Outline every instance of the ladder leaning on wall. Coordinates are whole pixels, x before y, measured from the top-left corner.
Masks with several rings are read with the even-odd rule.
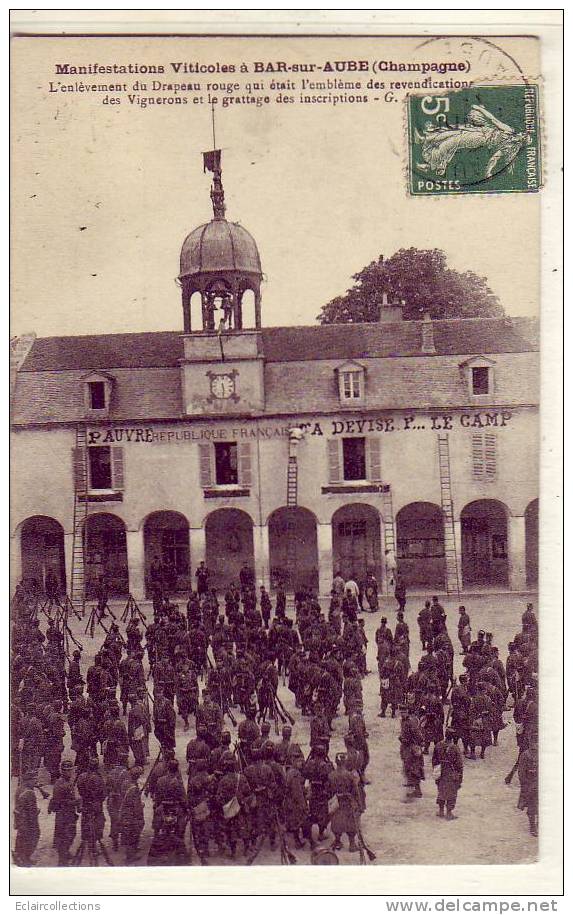
[[[86,428],[79,423],[76,428],[76,440],[73,455],[74,489],[73,530],[70,597],[74,608],[83,614],[85,609],[86,593],[85,566],[85,525],[88,513],[88,460]]]
[[[449,438],[448,434],[439,433],[437,437],[441,500],[444,522],[444,547],[446,567],[446,592],[460,594],[460,585],[454,519],[454,515],[451,480]]]
[[[381,488],[382,500],[382,508],[384,531],[384,560],[387,554],[392,555],[396,560],[396,552],[395,531],[393,507],[392,494],[391,488],[389,484],[383,484]],[[390,594],[390,587],[387,563],[385,561],[385,566],[383,571],[386,595]]]
[[[286,546],[286,561],[290,585],[294,586],[293,576],[296,560],[296,544],[294,534],[294,511],[298,504],[298,458],[297,453],[299,441],[302,437],[297,429],[293,429],[289,436],[287,474],[287,492],[286,505],[288,510],[287,515]]]

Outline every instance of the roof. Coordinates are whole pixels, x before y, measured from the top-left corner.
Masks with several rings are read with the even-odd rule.
[[[183,243],[180,258],[180,277],[207,272],[216,272],[239,271],[261,274],[260,258],[256,243],[248,231],[237,223],[232,223],[222,219],[215,219],[210,222],[198,227],[189,234]]]
[[[267,328],[261,331],[264,360],[265,415],[340,412],[340,401],[335,371],[350,360],[360,360],[368,378],[362,410],[447,408],[467,404],[467,381],[459,368],[470,356],[494,355],[497,397],[506,405],[536,405],[539,394],[536,322],[526,318],[453,320],[432,322],[436,352],[431,354],[422,350],[422,322]],[[114,379],[109,416],[110,422],[180,420],[183,414],[182,370],[184,334],[176,332],[37,338],[16,377],[12,415],[14,427],[42,424],[76,423],[86,417],[82,383],[89,371],[110,374]]]
[[[426,356],[422,348],[422,321],[404,321],[397,323],[352,324],[269,327],[262,329],[262,348],[266,363],[401,357],[408,356]],[[37,338],[19,372],[106,371],[123,368],[176,367],[183,356],[183,336],[180,331]],[[436,352],[431,358],[441,355],[479,355],[538,351],[537,321],[525,318],[489,318],[485,319],[451,319],[432,322]]]

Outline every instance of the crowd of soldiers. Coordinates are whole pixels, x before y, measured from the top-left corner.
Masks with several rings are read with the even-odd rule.
[[[153,588],[153,619],[150,623],[132,601],[123,634],[114,613],[101,600],[93,612],[106,635],[90,666],[85,670],[79,645],[71,652],[67,621],[23,600],[16,606],[11,645],[11,766],[18,783],[15,802],[15,862],[28,867],[41,836],[36,789],[49,798],[48,812],[54,815],[53,843],[60,866],[111,860],[103,840],[106,829],[114,851],[123,848],[125,864],[140,862],[147,798],[152,806],[152,839],[146,860],[150,864],[188,864],[195,854],[202,865],[214,855],[243,856],[243,863],[253,863],[264,844],[279,849],[283,864],[296,861],[292,848],[308,846],[314,858],[340,850],[346,836],[349,850],[374,859],[362,833],[370,757],[361,683],[367,674],[367,640],[357,586],[335,579],[327,612],[312,591],[303,588],[294,595],[294,618],[286,613],[286,593],[279,587],[274,606],[264,586],[256,590],[251,576],[245,575],[220,598],[209,586],[209,574],[203,563],[197,570],[195,587],[183,612],[159,581]],[[504,726],[503,713],[512,702],[520,757],[508,779],[517,771],[521,786],[520,806],[528,812],[531,832],[537,831],[537,710],[536,706],[537,624],[531,608],[524,614],[523,629],[512,642],[505,667],[487,632],[471,642],[469,617],[461,606],[458,632],[466,673],[454,679],[454,652],[443,609],[436,596],[417,616],[423,653],[415,671],[410,669],[410,631],[399,609],[393,633],[383,616],[375,635],[380,685],[380,717],[400,715],[400,750],[408,804],[421,795],[425,756],[430,753],[437,790],[438,815],[452,818],[466,758],[482,757]],[[310,718],[310,753],[292,738],[295,719],[280,699],[280,685],[290,691],[297,714]],[[346,716],[345,750],[331,757],[332,721],[342,713]],[[187,743],[184,762],[176,757],[176,729],[178,716],[184,732],[195,731]],[[37,784],[41,765],[47,770],[53,793]],[[370,610],[378,611],[378,599],[371,586],[365,590]],[[38,618],[47,618],[44,632]]]

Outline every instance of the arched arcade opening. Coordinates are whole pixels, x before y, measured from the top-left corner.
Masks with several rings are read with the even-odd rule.
[[[36,515],[25,520],[21,526],[20,541],[22,582],[27,591],[46,594],[46,583],[51,591],[50,584],[60,594],[66,593],[66,580],[64,538],[64,530],[59,522],[48,516]]]
[[[191,567],[189,537],[189,523],[184,515],[175,511],[157,511],[149,514],[144,523],[145,582],[147,596],[151,597],[158,584],[166,594],[188,592],[191,587]]]
[[[270,517],[268,523],[271,587],[276,588],[280,583],[289,591],[296,591],[303,587],[309,587],[318,592],[319,584],[317,532],[315,516],[308,510],[302,507],[283,507],[276,510]]]
[[[110,513],[96,513],[87,517],[84,528],[85,582],[87,600],[99,597],[102,582],[105,582],[108,597],[126,597],[129,593],[129,581],[125,522],[120,518]]]
[[[253,522],[248,514],[238,509],[222,508],[211,513],[205,523],[206,541],[206,564],[210,572],[210,586],[220,589],[226,588],[233,582],[239,584],[241,577],[248,570],[251,581],[254,582],[254,555]]]
[[[503,504],[495,500],[485,500],[474,501],[465,506],[461,513],[462,566],[463,588],[474,585],[507,587],[509,582],[507,510]]]
[[[380,513],[372,506],[360,503],[352,503],[337,510],[332,517],[333,563],[333,574],[339,572],[346,581],[352,577],[358,582],[364,581],[368,572],[373,572],[378,582],[382,582],[381,527]]]
[[[415,502],[405,506],[396,514],[397,560],[398,573],[408,587],[434,588],[440,590],[445,587],[445,570],[444,523],[442,510],[438,505],[427,502]]]

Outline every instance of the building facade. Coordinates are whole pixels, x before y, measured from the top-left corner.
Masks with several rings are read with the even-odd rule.
[[[14,350],[12,528],[12,577],[43,588],[50,571],[69,592],[75,575],[91,597],[103,575],[113,595],[149,596],[152,563],[168,568],[177,592],[190,589],[198,562],[205,560],[214,586],[223,588],[247,566],[261,584],[310,585],[328,595],[334,571],[362,578],[371,570],[385,588],[393,558],[409,588],[436,591],[494,587],[522,591],[536,587],[538,559],[538,348],[536,322],[524,318],[401,321],[401,305],[381,302],[379,323],[299,327],[263,327],[261,258],[254,240],[242,227],[225,219],[220,174],[215,171],[212,195],[215,218],[186,237],[180,256],[183,331],[19,340]],[[78,571],[78,517],[81,523],[82,569]]]

